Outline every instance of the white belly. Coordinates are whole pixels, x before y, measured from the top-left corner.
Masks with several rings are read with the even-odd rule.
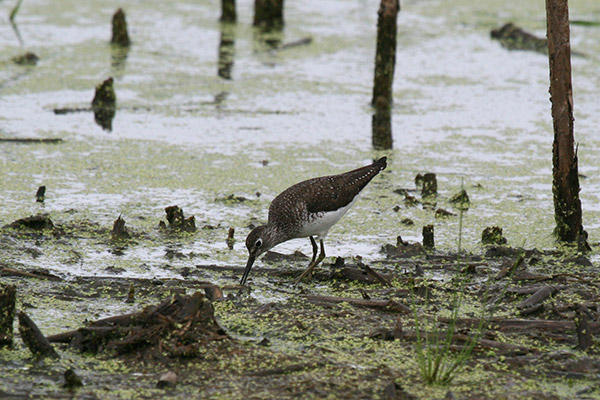
[[[356,200],[358,196],[356,196],[349,204],[335,211],[325,212],[321,213],[318,217],[304,225],[303,229],[300,232],[298,237],[303,237],[316,236],[322,239],[326,236],[330,228],[341,219],[348,210],[349,210]]]

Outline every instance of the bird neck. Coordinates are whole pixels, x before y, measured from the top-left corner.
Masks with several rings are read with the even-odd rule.
[[[267,237],[265,238],[269,245],[269,249],[273,247],[292,238],[282,229],[276,224],[272,224],[266,223],[265,228],[264,235]]]

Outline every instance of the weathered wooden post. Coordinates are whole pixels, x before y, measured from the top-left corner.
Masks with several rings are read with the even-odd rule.
[[[392,134],[391,113],[394,71],[395,67],[396,40],[397,30],[397,16],[400,9],[400,5],[399,0],[381,0],[378,17],[377,39],[375,60],[373,94],[371,104],[375,108],[375,112],[372,117],[372,143],[374,149],[391,149],[393,145]]]
[[[119,8],[113,15],[112,23],[111,54],[111,65],[114,70],[114,75],[120,76],[124,70],[125,64],[129,51],[131,43],[128,33],[126,18],[124,11]]]
[[[129,46],[130,44],[125,14],[123,10],[119,8],[113,16],[112,23],[112,36],[111,43],[123,46]]]
[[[236,6],[235,0],[222,0],[222,13],[220,19],[221,22],[236,22],[237,19]]]
[[[254,15],[253,25],[262,28],[263,30],[280,29],[283,27],[284,23],[283,10],[284,0],[255,0]]]
[[[381,0],[380,7],[378,13],[378,22],[376,50],[373,95],[371,102],[373,106],[387,104],[391,105],[393,101],[392,94],[393,81],[395,68],[396,50],[397,22],[397,16],[400,9],[400,5],[399,0]]]
[[[109,77],[100,84],[96,86],[94,97],[91,104],[96,123],[106,130],[111,131],[112,129],[112,121],[116,113],[116,96],[113,83],[113,78]]]
[[[427,226],[423,226],[422,230],[423,242],[423,246],[427,249],[432,249],[435,247],[434,242],[434,225],[425,225]]]
[[[548,49],[549,56],[551,109],[554,133],[553,152],[553,193],[556,225],[555,232],[559,240],[567,242],[577,242],[583,233],[581,203],[579,197],[578,165],[577,152],[574,145],[573,114],[573,103],[570,52],[570,36],[568,6],[568,0],[546,0]]]

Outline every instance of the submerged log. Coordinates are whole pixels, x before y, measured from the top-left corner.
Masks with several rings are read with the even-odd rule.
[[[527,32],[511,23],[507,23],[499,28],[491,31],[491,38],[498,40],[503,47],[512,50],[530,50],[545,54],[548,54],[547,40],[544,38],[539,38],[531,33]]]
[[[48,216],[44,215],[36,215],[16,220],[10,224],[4,226],[4,228],[23,229],[29,229],[37,231],[40,231],[54,228],[54,225]]]
[[[31,52],[29,52],[16,56],[11,59],[15,64],[23,66],[35,66],[39,60],[39,57],[35,54]]]
[[[303,38],[282,44],[277,50],[286,50],[291,49],[302,46],[311,44],[313,40],[312,37],[307,37]]]

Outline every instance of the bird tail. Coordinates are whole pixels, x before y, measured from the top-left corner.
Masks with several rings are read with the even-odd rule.
[[[387,157],[383,156],[385,157],[382,157],[373,163],[372,165],[379,168],[379,171],[384,170],[387,166]]]

